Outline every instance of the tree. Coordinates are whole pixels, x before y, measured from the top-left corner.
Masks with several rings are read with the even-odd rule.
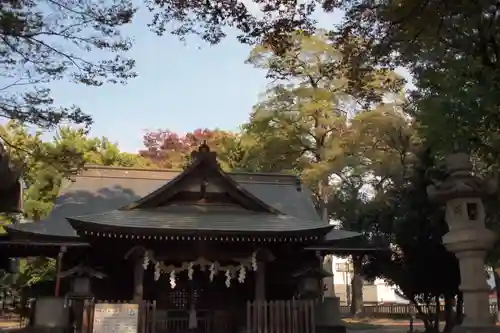
[[[21,170],[21,176],[28,189],[24,190],[25,199],[23,197],[25,214],[36,220],[44,216],[51,207],[51,203],[58,191],[58,184],[60,181],[63,170],[68,170],[68,176],[71,169],[72,170],[83,164],[82,157],[66,149],[57,151],[51,146],[41,141],[40,132],[30,136],[27,129],[17,122],[11,121],[0,128],[0,136],[5,138],[6,146],[6,150],[10,157],[11,163],[14,164],[16,169]]]
[[[25,126],[18,122],[10,121],[4,126],[0,128],[0,134],[8,143],[6,150],[17,169],[22,170],[22,179],[27,188],[24,192],[24,214],[31,219],[40,220],[51,210],[53,201],[59,192],[59,185],[62,179],[70,176],[80,171],[87,164],[145,167],[153,165],[150,161],[137,155],[122,153],[116,145],[111,143],[105,138],[100,139],[87,137],[83,129],[73,129],[64,127],[59,129],[53,141],[42,141],[40,132],[30,135]]]
[[[371,220],[365,218],[365,213],[375,204],[373,199],[381,200],[389,189],[395,184],[400,184],[405,181],[406,167],[414,159],[413,152],[417,141],[414,137],[414,130],[411,122],[393,105],[386,105],[382,104],[372,110],[360,113],[351,120],[351,151],[356,154],[356,163],[345,168],[344,177],[336,180],[333,192],[329,197],[328,208],[330,219],[337,221],[342,228],[362,233],[366,239],[373,240]],[[351,314],[357,315],[362,313],[363,297],[362,293],[363,283],[362,270],[364,254],[352,254],[353,269],[351,307]]]
[[[497,16],[499,8],[497,2],[488,0],[472,4],[466,1],[458,1],[451,4],[418,0],[405,0],[394,3],[389,2],[377,3],[367,0],[358,1],[346,0],[339,1],[325,1],[324,6],[325,10],[341,9],[345,11],[345,16],[340,31],[344,37],[351,35],[360,36],[370,41],[378,58],[390,61],[395,60],[405,65],[423,67],[424,63],[417,63],[417,61],[432,62],[439,59],[446,60],[457,59],[459,55],[471,56],[477,58],[483,65],[494,68],[498,63],[494,56],[497,49],[496,32],[498,28]]]
[[[377,149],[382,150],[383,142],[377,143],[378,139],[385,139],[383,131],[393,126],[389,120],[402,126],[403,118],[392,111],[391,107],[383,103],[383,99],[401,89],[402,79],[392,72],[383,68],[364,66],[360,75],[352,75],[360,66],[345,60],[362,47],[363,43],[338,45],[320,30],[314,36],[307,36],[301,33],[294,34],[292,46],[283,54],[264,46],[257,46],[252,52],[248,61],[257,67],[267,70],[267,76],[274,81],[262,101],[254,107],[250,122],[244,126],[244,135],[254,139],[245,161],[251,165],[256,165],[260,171],[282,172],[287,171],[299,174],[308,187],[312,189],[317,199],[318,209],[324,220],[336,219],[341,222],[343,227],[352,230],[362,231],[363,227],[359,219],[351,219],[364,203],[360,196],[362,188],[366,182],[366,176],[374,173],[378,176],[382,171],[374,169],[381,157],[372,152]],[[355,279],[352,290],[354,295],[353,312],[361,312],[362,301],[361,257],[355,257]],[[337,209],[340,202],[342,206],[348,202],[352,210]],[[376,131],[377,125],[383,125],[381,130]],[[377,134],[373,138],[368,133]],[[390,160],[387,154],[386,162]]]
[[[438,304],[442,297],[445,302],[445,312],[446,324],[443,330],[449,332],[455,323],[453,319],[453,301],[459,293],[460,274],[457,259],[453,254],[447,251],[442,242],[442,236],[449,231],[440,205],[431,202],[426,193],[426,187],[436,179],[442,179],[443,173],[436,165],[429,149],[420,148],[417,152],[417,159],[406,168],[407,176],[404,182],[391,187],[384,195],[374,200],[360,218],[370,225],[372,238],[385,241],[389,249],[369,256],[364,266],[365,275],[369,278],[382,277],[389,283],[397,286],[404,296],[414,304],[425,325],[426,331],[439,331],[439,307],[434,311],[424,311],[423,307],[428,307]],[[459,303],[456,311],[461,308]]]
[[[236,1],[226,2],[218,0],[209,2],[199,1],[186,1],[163,0],[148,4],[148,9],[154,13],[153,20],[150,26],[158,35],[163,35],[169,26],[174,28],[169,32],[182,38],[190,34],[198,35],[204,40],[212,44],[218,43],[227,36],[227,30],[234,28],[239,30],[238,40],[244,43],[254,43],[267,42],[276,45],[283,45],[290,33],[300,29],[314,30],[314,20],[310,17],[316,6],[316,2],[302,3],[292,2],[255,0],[255,2]]]
[[[316,10],[322,10],[328,13],[341,9],[345,14],[342,24],[331,29],[336,41],[342,46],[362,39],[365,45],[363,49],[350,55],[350,62],[363,66],[372,65],[403,66],[409,69],[414,78],[418,90],[413,97],[414,114],[421,123],[427,137],[434,138],[436,149],[448,150],[457,140],[463,146],[482,151],[481,154],[499,156],[498,130],[500,121],[496,115],[500,102],[495,89],[490,88],[500,85],[498,74],[500,47],[499,33],[500,25],[498,18],[500,7],[495,0],[473,2],[460,0],[450,3],[419,0],[405,0],[390,2],[340,0],[336,1],[329,0],[305,3],[257,0],[253,2],[235,1],[228,3],[217,0],[208,2],[161,0],[149,6],[155,13],[153,26],[159,34],[165,33],[165,26],[173,21],[177,23],[172,33],[182,36],[193,33],[213,44],[225,37],[228,28],[236,28],[241,32],[238,37],[241,42],[256,44],[263,43],[281,53],[294,46],[293,33],[300,30],[307,34],[314,32],[315,22],[311,15]],[[358,70],[352,73],[358,75],[362,72]]]
[[[237,167],[237,160],[243,152],[238,152],[240,141],[239,135],[233,133],[217,129],[213,130],[205,129],[197,129],[184,135],[180,135],[168,130],[159,130],[146,133],[144,137],[144,144],[145,148],[138,153],[144,157],[154,162],[157,166],[171,169],[182,168],[189,164],[190,156],[191,152],[198,149],[201,144],[206,141],[210,148],[217,153],[219,161],[224,169],[229,170]]]
[[[423,54],[429,50],[434,51],[432,44],[436,42],[447,43],[450,47],[483,56],[487,64],[496,47],[496,42],[489,38],[495,35],[497,27],[494,21],[498,12],[498,4],[492,0],[484,1],[472,4],[466,1],[457,1],[452,4],[419,0],[404,0],[396,2],[375,2],[368,0],[357,1],[347,0],[329,0],[303,3],[290,1],[267,1],[257,0],[252,2],[236,1],[229,3],[215,0],[210,2],[161,0],[149,5],[149,9],[155,13],[151,26],[160,35],[166,31],[166,25],[176,22],[172,33],[181,37],[194,33],[210,43],[217,43],[226,36],[228,29],[235,28],[239,30],[238,40],[245,43],[258,43],[264,41],[277,47],[286,46],[291,33],[297,30],[312,32],[317,22],[311,15],[318,9],[330,14],[339,9],[344,11],[346,18],[341,29],[343,34],[369,37],[372,42],[382,51],[384,56],[396,56],[387,50],[395,50],[403,52],[407,55],[412,53]]]
[[[140,167],[153,165],[150,161],[140,156],[121,152],[116,145],[111,143],[105,138],[88,138],[83,129],[60,128],[55,138],[51,141],[43,141],[40,133],[30,134],[25,126],[17,122],[11,121],[0,127],[0,133],[11,145],[5,147],[10,156],[12,161],[22,172],[21,176],[25,186],[23,201],[23,213],[25,217],[36,222],[40,221],[48,215],[59,192],[61,181],[82,170],[85,164],[93,164],[123,166]],[[55,270],[54,260],[42,258],[21,261],[21,271],[19,276],[12,282],[16,288],[32,285],[41,281],[53,279]],[[2,218],[2,224],[16,222],[17,216],[5,215]]]
[[[500,119],[498,115],[500,100],[493,88],[500,84],[499,67],[499,37],[497,32],[500,27],[498,16],[499,4],[495,1],[468,2],[460,1],[452,3],[419,1],[401,1],[395,6],[388,3],[380,3],[375,7],[367,1],[341,1],[348,14],[343,26],[343,36],[361,36],[372,41],[371,55],[377,59],[406,66],[412,72],[417,90],[412,93],[409,109],[419,125],[420,134],[434,149],[434,153],[444,155],[457,146],[470,152],[475,160],[476,172],[490,176],[498,173],[500,154]],[[487,226],[498,233],[498,196],[487,199]],[[499,254],[496,245],[489,255],[489,262],[494,269],[498,295],[500,300]]]
[[[0,117],[16,120],[46,128],[51,128],[65,121],[89,125],[92,119],[75,106],[58,106],[52,98],[47,84],[56,80],[69,80],[75,83],[91,86],[99,86],[105,83],[122,83],[136,75],[133,71],[134,61],[125,57],[124,53],[132,47],[132,41],[121,34],[121,27],[131,22],[135,9],[130,0],[122,0],[111,3],[93,1],[79,2],[55,1],[51,0],[34,2],[18,0],[3,4],[0,9],[0,69],[3,85],[0,96]]]
[[[277,82],[266,93],[265,99],[255,107],[249,123],[245,128],[247,133],[257,138],[255,147],[271,147],[270,154],[280,150],[279,159],[275,158],[281,165],[274,163],[268,166],[281,169],[283,164],[301,172],[302,176],[318,196],[323,216],[327,220],[326,205],[328,201],[329,181],[332,174],[342,179],[344,167],[355,161],[355,153],[348,150],[351,134],[347,121],[348,116],[360,111],[369,109],[372,104],[381,102],[384,94],[401,89],[402,79],[395,74],[382,68],[366,68],[363,74],[354,80],[350,73],[354,68],[341,60],[346,56],[347,49],[337,47],[324,32],[319,31],[314,36],[308,36],[298,33],[293,36],[293,47],[282,55],[264,46],[256,46],[247,61],[256,67],[267,70],[267,76]]]
[[[67,151],[73,151],[77,154],[81,155],[85,164],[91,164],[109,166],[136,167],[154,167],[154,164],[148,159],[144,158],[137,154],[121,152],[117,144],[111,142],[106,137],[98,138],[92,138],[87,136],[84,130],[80,129],[75,130],[67,127],[60,128],[52,144],[59,149]]]
[[[407,168],[414,160],[414,152],[422,140],[420,136],[418,124],[407,115],[404,111],[405,100],[395,100],[393,103],[381,104],[368,112],[362,112],[352,119],[353,137],[353,142],[357,142],[358,147],[362,158],[361,166],[373,176],[369,184],[374,187],[375,193],[382,193],[386,190],[383,186],[393,184],[403,184],[407,175]]]
[[[370,41],[370,46],[361,61],[375,61],[404,66],[412,73],[417,90],[413,92],[411,100],[412,113],[420,123],[423,134],[437,150],[448,151],[455,145],[477,152],[491,160],[500,156],[498,131],[500,120],[496,115],[500,104],[500,100],[492,87],[496,86],[500,83],[498,54],[500,54],[498,31],[500,27],[498,17],[500,8],[497,1],[490,0],[472,3],[468,1],[457,1],[452,4],[417,0],[376,3],[372,1],[356,1],[344,0],[331,3],[329,8],[340,8],[345,10],[346,15],[342,25],[337,34],[340,41],[355,37]]]

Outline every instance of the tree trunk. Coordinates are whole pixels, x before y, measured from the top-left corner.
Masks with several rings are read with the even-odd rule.
[[[433,330],[432,320],[429,320],[430,316],[428,313],[427,313],[422,316],[424,325],[424,331],[427,332],[431,333]]]
[[[455,324],[454,311],[453,312],[454,295],[445,295],[444,302],[444,308],[445,326],[442,333],[446,333],[451,332],[451,331]]]
[[[322,220],[326,222],[329,222],[328,201],[328,179],[322,179],[319,183],[318,189],[319,205],[320,212]]]
[[[412,305],[414,305],[418,315],[422,321],[424,325],[424,330],[427,331],[429,330],[430,323],[428,319],[428,312],[423,312],[422,308],[418,302],[413,298],[409,300],[414,304]]]
[[[363,288],[362,265],[362,255],[352,255],[353,265],[353,277],[351,281],[351,303],[350,312],[352,316],[361,316],[363,312]]]

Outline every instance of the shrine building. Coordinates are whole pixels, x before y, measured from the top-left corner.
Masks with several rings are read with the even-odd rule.
[[[192,162],[184,171],[150,170],[115,167],[89,166],[72,180],[64,183],[51,214],[43,221],[9,225],[0,241],[1,255],[9,257],[47,256],[57,259],[57,276],[49,295],[68,303],[70,299],[91,302],[141,304],[140,333],[183,333],[281,332],[314,333],[321,324],[318,307],[322,307],[323,279],[332,274],[322,269],[323,256],[334,251],[336,241],[359,237],[358,233],[338,230],[320,218],[314,206],[311,193],[295,175],[254,173],[225,173],[216,161],[216,154],[204,143],[192,156]],[[93,320],[77,319],[79,331],[86,331]],[[329,326],[341,326],[338,322]]]

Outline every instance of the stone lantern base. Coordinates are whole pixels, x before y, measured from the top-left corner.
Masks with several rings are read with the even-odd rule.
[[[337,297],[325,297],[322,301],[320,300],[316,310],[316,333],[345,333],[347,328],[343,325],[340,314],[340,299]]]
[[[33,325],[35,330],[43,332],[64,332],[68,325],[68,321],[69,317],[68,313],[68,309],[65,305],[65,299],[61,297],[44,297],[37,299],[35,306],[34,321]]]

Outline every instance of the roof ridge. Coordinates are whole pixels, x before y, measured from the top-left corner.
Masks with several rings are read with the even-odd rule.
[[[173,178],[166,178],[146,177],[131,177],[121,176],[101,175],[79,175],[74,178],[70,179],[72,180],[70,181],[75,182],[77,177],[78,179],[87,178],[112,179],[116,179],[135,180],[140,180],[161,181],[169,181]]]
[[[227,172],[228,175],[239,175],[258,176],[276,176],[290,178],[298,178],[298,176],[294,174],[283,173],[275,172],[241,172],[237,171],[235,172]]]
[[[96,170],[100,169],[109,170],[137,171],[158,172],[168,173],[173,172],[183,172],[183,169],[167,169],[163,168],[143,167],[133,167],[106,165],[90,164],[86,164],[83,170],[92,169]],[[290,178],[299,178],[298,175],[286,173],[272,172],[254,172],[234,171],[230,171],[225,174],[232,175],[239,175],[246,176],[244,175],[253,176],[276,176]]]
[[[86,164],[84,167],[84,171],[88,169],[99,170],[99,169],[108,170],[113,170],[134,171],[139,171],[158,172],[162,172],[166,173],[173,172],[181,172],[184,170],[180,169],[167,169],[163,168],[143,167],[144,168],[136,167],[114,166],[101,165],[95,164]]]
[[[110,166],[106,166],[91,164],[84,167],[77,175],[72,177],[73,181],[75,178],[100,178],[111,179],[115,178],[122,179],[137,179],[170,181],[185,170],[171,169],[139,168],[135,167]],[[301,180],[297,175],[280,173],[262,173],[240,172],[228,172],[224,173],[238,183],[259,183],[266,184],[289,185],[295,184],[299,188],[301,188]],[[128,174],[128,172],[134,173],[136,174]]]

